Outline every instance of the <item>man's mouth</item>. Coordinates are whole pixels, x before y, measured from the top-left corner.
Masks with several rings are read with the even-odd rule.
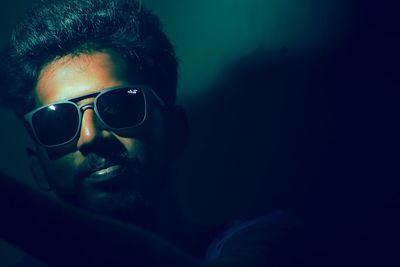
[[[124,172],[126,168],[124,166],[120,165],[112,165],[110,166],[105,166],[93,171],[90,173],[85,177],[84,178],[85,182],[92,183],[100,183],[105,182],[111,179],[113,179],[120,175]]]
[[[125,190],[125,188],[131,188],[136,187],[140,167],[138,162],[121,157],[117,159],[105,159],[92,156],[93,157],[88,156],[85,162],[77,169],[75,177],[76,185],[80,187],[87,188],[98,189],[102,191],[114,191]]]

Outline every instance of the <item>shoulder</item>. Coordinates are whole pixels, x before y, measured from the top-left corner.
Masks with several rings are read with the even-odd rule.
[[[262,263],[270,263],[274,261],[293,250],[298,236],[302,227],[300,221],[293,216],[283,211],[278,211],[251,219],[237,221],[233,223],[217,238],[212,242],[207,251],[206,256],[206,260],[213,260],[223,258],[243,258]]]
[[[49,267],[49,266],[43,263],[28,255],[24,255],[26,256],[18,263],[13,266],[15,267]]]

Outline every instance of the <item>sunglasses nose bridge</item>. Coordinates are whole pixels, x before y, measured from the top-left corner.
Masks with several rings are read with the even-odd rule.
[[[91,109],[93,112],[93,116],[96,118],[92,118],[93,124],[94,125],[98,128],[102,126],[104,124],[100,123],[99,124],[99,119],[100,119],[99,115],[96,110],[94,102],[90,103],[88,103],[78,106],[78,108],[81,113],[81,128],[82,126],[82,120],[84,119],[85,111]]]
[[[82,116],[84,112],[88,109],[94,109],[94,103],[86,103],[88,104],[84,104],[80,106],[79,107],[79,108],[82,113]]]
[[[94,106],[94,103],[84,103],[86,104],[79,105],[78,108],[81,114],[81,128],[82,126],[82,121],[84,118],[85,112],[90,109],[93,110],[94,113],[96,113]]]
[[[85,104],[79,107],[81,114],[81,125],[79,130],[80,132],[77,145],[79,149],[86,147],[92,143],[96,140],[104,135],[104,130],[96,117],[96,113],[94,109],[94,103],[88,103],[90,104]],[[91,111],[92,111],[88,113],[85,111]]]

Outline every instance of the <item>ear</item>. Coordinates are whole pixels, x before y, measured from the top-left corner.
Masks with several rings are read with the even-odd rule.
[[[167,151],[171,159],[175,159],[179,157],[183,152],[187,144],[189,135],[189,131],[188,120],[184,109],[180,106],[167,107],[164,113],[165,115],[165,129],[166,137]]]
[[[26,151],[28,157],[30,170],[33,177],[40,190],[48,192],[49,190],[50,192],[50,187],[48,183],[47,182],[46,177],[39,159],[38,154],[38,149],[37,144],[32,143],[27,146]]]

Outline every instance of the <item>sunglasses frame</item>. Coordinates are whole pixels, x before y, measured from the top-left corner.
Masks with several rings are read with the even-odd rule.
[[[33,135],[37,142],[42,146],[48,148],[53,148],[60,147],[69,143],[75,140],[78,136],[80,132],[82,124],[82,119],[84,111],[88,108],[93,109],[102,127],[107,130],[114,131],[121,131],[130,130],[139,127],[146,120],[148,107],[148,99],[149,95],[153,95],[157,103],[161,106],[165,106],[165,103],[156,93],[150,86],[144,85],[123,85],[108,88],[95,92],[74,97],[58,101],[42,106],[31,111],[24,115],[24,118],[29,127],[30,131]],[[121,128],[116,128],[112,127],[105,122],[103,120],[99,114],[97,107],[97,101],[100,96],[110,92],[125,89],[139,90],[143,93],[144,105],[144,114],[143,118],[140,123],[136,124],[137,125]],[[62,143],[53,145],[47,145],[41,142],[37,135],[32,121],[35,114],[40,110],[48,108],[53,105],[60,104],[64,104],[62,103],[73,104],[78,112],[78,118],[79,122],[75,133],[73,137]],[[79,105],[75,102],[94,97],[95,97],[94,101],[90,103],[86,103]]]

